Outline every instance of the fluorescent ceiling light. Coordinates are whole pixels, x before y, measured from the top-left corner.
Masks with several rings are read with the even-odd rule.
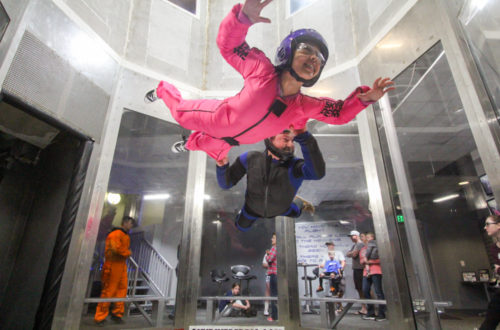
[[[143,199],[146,200],[164,200],[170,198],[170,194],[166,193],[161,193],[163,194],[152,194],[144,195]]]
[[[453,199],[459,197],[459,194],[453,194],[449,195],[435,199],[432,201],[435,203],[443,202],[444,201]]]
[[[341,220],[338,222],[343,225],[347,225],[351,223],[349,222],[351,221]]]
[[[472,6],[478,9],[478,10],[482,10],[486,5],[488,1],[489,0],[472,0]]]
[[[377,48],[386,49],[398,48],[402,46],[402,44],[400,43],[385,43],[387,44],[382,44],[377,46]]]
[[[458,185],[462,185],[461,186],[469,184],[469,181],[461,181],[463,182],[459,182]]]
[[[114,205],[118,204],[121,200],[121,195],[116,193],[108,193],[107,198],[108,203]]]

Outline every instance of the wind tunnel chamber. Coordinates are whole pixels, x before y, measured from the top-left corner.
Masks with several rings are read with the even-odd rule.
[[[244,202],[245,180],[227,191],[218,187],[214,161],[201,152],[173,153],[169,148],[183,135],[162,102],[143,103],[144,93],[163,80],[176,84],[185,99],[222,98],[236,94],[243,82],[239,73],[223,60],[215,43],[219,23],[238,0],[212,1],[182,0],[106,1],[82,0],[3,0],[11,20],[0,43],[0,83],[5,97],[0,103],[0,285],[0,329],[94,329],[93,305],[99,298],[103,243],[111,226],[119,226],[123,215],[135,216],[140,224],[130,232],[132,257],[129,261],[129,279],[139,272],[139,280],[129,283],[126,329],[153,326],[221,328],[247,325],[291,329],[356,328],[387,329],[451,329],[480,326],[488,299],[483,282],[470,280],[491,266],[486,251],[492,240],[483,231],[484,217],[495,211],[500,193],[500,143],[498,71],[498,1],[485,1],[483,10],[473,9],[463,21],[458,7],[474,6],[475,0],[387,0],[381,1],[273,0],[262,16],[271,18],[272,24],[259,24],[249,30],[248,43],[272,58],[278,43],[290,30],[309,26],[321,32],[330,45],[330,58],[318,84],[302,92],[317,97],[345,98],[359,84],[369,85],[379,76],[390,76],[398,87],[385,100],[369,107],[347,125],[335,126],[311,120],[307,129],[316,137],[326,162],[326,176],[319,181],[303,183],[298,194],[315,205],[316,212],[296,218],[259,219],[248,233],[238,232],[233,222]],[[325,260],[326,242],[335,242],[335,250],[346,255],[354,243],[348,235],[352,230],[375,233],[380,255],[387,314],[386,322],[364,321],[358,313],[362,307],[354,281],[353,260],[347,256],[341,306],[333,304],[331,290],[317,291],[319,281],[313,270]],[[277,233],[279,280],[278,297],[279,321],[271,325],[264,316],[267,271],[261,266],[273,232]],[[215,303],[242,277],[242,293],[249,295],[258,314],[253,317],[217,318]],[[264,150],[263,143],[235,148],[228,154],[231,161],[247,150]],[[121,194],[121,201],[111,203],[110,193]],[[219,283],[215,277],[228,278]]]
[[[0,257],[0,327],[6,329],[45,329],[50,327],[69,246],[93,142],[87,138],[48,118],[11,97],[5,96],[0,104],[0,248],[3,252]]]

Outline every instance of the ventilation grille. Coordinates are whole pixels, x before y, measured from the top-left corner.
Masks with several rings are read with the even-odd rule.
[[[16,97],[35,108],[48,113],[68,125],[99,142],[101,135],[109,102],[109,95],[86,77],[77,71],[66,61],[27,30],[21,41],[2,87],[4,92]]]

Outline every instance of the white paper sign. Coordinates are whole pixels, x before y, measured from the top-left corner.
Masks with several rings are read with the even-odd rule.
[[[205,326],[201,325],[197,325],[195,326],[190,326],[189,329],[192,330],[246,330],[285,330],[285,328],[280,326],[233,326],[211,325],[207,325]]]

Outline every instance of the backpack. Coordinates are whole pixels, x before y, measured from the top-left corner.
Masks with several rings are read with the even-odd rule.
[[[369,241],[366,253],[366,259],[371,260],[379,259],[379,255],[377,246],[375,240]]]

